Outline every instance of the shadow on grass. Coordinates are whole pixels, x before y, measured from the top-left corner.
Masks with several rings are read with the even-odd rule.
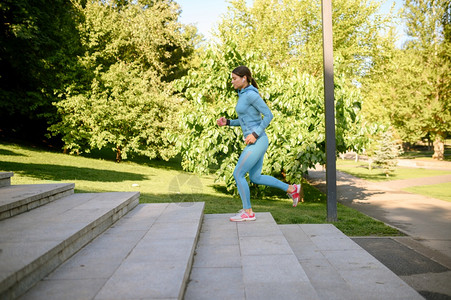
[[[182,171],[181,164],[181,157],[179,156],[172,158],[167,161],[160,159],[152,159],[152,160],[147,157],[131,153],[126,161],[125,159],[124,162],[133,162],[142,165],[157,168],[169,170],[175,170]],[[66,154],[72,156],[78,156],[87,158],[100,159],[107,161],[116,162],[116,153],[112,150],[108,148],[105,148],[101,150],[96,149],[92,149],[89,153],[81,153],[80,155],[72,154]],[[20,145],[20,147],[29,151],[37,152],[41,152],[62,153],[62,150],[51,147],[46,147],[42,145],[38,146],[30,145],[26,142],[22,142],[18,144],[14,143],[9,143],[0,143],[0,145],[12,146],[16,146]],[[20,153],[15,152],[7,149],[0,149],[0,155],[21,156],[27,156]]]
[[[16,153],[16,152],[5,149],[0,149],[0,155],[13,156],[25,156],[25,155],[20,153]]]
[[[131,162],[136,163],[140,165],[156,168],[168,170],[173,170],[182,171],[181,162],[181,157],[179,156],[172,158],[167,161],[160,159],[156,158],[152,160],[148,157],[131,153],[128,157],[124,162]],[[100,150],[94,149],[89,153],[84,153],[80,156],[96,159],[101,159],[114,162],[116,161],[116,154],[113,150],[109,149],[104,149]]]
[[[88,168],[82,168],[70,166],[66,166],[46,164],[32,164],[28,163],[6,162],[0,161],[0,169],[39,179],[54,181],[87,180],[97,182],[118,182],[131,180],[136,181],[147,179],[146,177],[140,174],[107,170]]]

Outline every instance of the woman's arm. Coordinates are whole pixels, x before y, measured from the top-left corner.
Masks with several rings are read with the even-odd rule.
[[[263,118],[258,128],[254,131],[258,138],[265,130],[268,126],[273,118],[273,115],[269,108],[259,94],[255,93],[254,92],[251,99],[251,105],[256,108],[256,110],[260,112],[263,116]]]
[[[228,125],[231,126],[239,126],[240,124],[239,120],[237,119],[230,120],[225,118],[226,117],[222,117],[217,120],[217,125],[222,126]]]
[[[227,125],[232,126],[240,126],[240,124],[239,119],[229,119],[231,120],[227,120]]]

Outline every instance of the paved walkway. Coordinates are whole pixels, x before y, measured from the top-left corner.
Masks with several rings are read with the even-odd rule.
[[[257,299],[261,300],[272,299],[336,300],[361,299],[369,300],[390,299],[405,300],[423,299],[415,290],[385,266],[331,224],[303,224],[277,225],[270,213],[256,213],[258,219],[254,222],[232,222],[228,220],[231,214],[209,214],[205,215],[184,300],[221,299]]]
[[[405,238],[395,238],[396,241],[422,254],[445,267],[446,272],[438,272],[444,281],[451,282],[451,202],[440,200],[425,196],[410,193],[402,190],[407,187],[451,182],[451,175],[447,175],[405,180],[399,180],[387,182],[368,182],[337,170],[337,200],[341,203],[398,229],[409,236]],[[312,184],[324,192],[326,188],[325,181],[325,171],[319,170],[309,170],[308,179]],[[403,160],[403,165],[414,167],[429,168],[428,162],[422,162]],[[447,288],[442,287],[434,288],[439,293],[451,297],[451,287],[447,283]],[[434,162],[430,169],[451,169],[451,163],[445,162],[441,165]],[[429,278],[431,284],[441,280],[433,277]],[[424,278],[416,279],[412,277],[412,281],[424,281]],[[410,280],[403,278],[406,282]]]

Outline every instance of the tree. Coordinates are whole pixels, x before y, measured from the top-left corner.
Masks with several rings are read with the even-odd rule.
[[[424,82],[428,88],[423,93],[424,103],[426,107],[426,115],[424,119],[425,123],[423,127],[432,137],[434,141],[434,153],[433,158],[440,159],[444,159],[444,140],[447,134],[451,132],[451,95],[449,89],[451,80],[450,47],[450,41],[445,39],[446,14],[449,14],[451,7],[450,1],[446,0],[426,1],[415,0],[413,1],[406,1],[406,12],[405,16],[407,21],[408,35],[413,38],[406,47],[417,52],[424,67],[423,74]]]
[[[124,159],[132,152],[150,157],[168,159],[176,154],[174,144],[167,139],[169,133],[173,134],[177,130],[175,116],[180,105],[178,99],[173,96],[171,80],[180,76],[186,72],[188,58],[193,51],[192,39],[195,32],[189,27],[185,28],[178,22],[179,8],[174,2],[161,0],[148,3],[144,6],[133,1],[120,1],[116,2],[94,1],[87,2],[85,6],[78,6],[84,18],[79,28],[85,55],[80,57],[80,62],[84,67],[84,77],[67,88],[62,95],[63,99],[56,104],[62,121],[50,127],[53,133],[61,135],[67,149],[73,152],[88,151],[94,148],[110,147],[117,152],[117,161]]]
[[[444,139],[451,131],[451,58],[450,40],[445,38],[446,11],[450,10],[448,1],[416,1],[406,1],[404,15],[406,19],[410,39],[402,49],[393,49],[385,61],[374,69],[372,81],[365,88],[370,100],[367,109],[375,120],[383,120],[392,124],[404,142],[415,142],[426,136],[430,136],[434,142],[434,158],[443,159],[444,155]]]
[[[56,110],[51,104],[58,100],[56,92],[60,90],[77,76],[77,61],[72,58],[82,53],[78,33],[76,28],[77,12],[70,0],[54,0],[50,6],[46,1],[36,0],[4,0],[0,4],[0,129],[13,132],[14,137],[20,136],[31,140],[36,139],[41,140],[44,136],[49,122],[53,122]]]
[[[230,5],[228,14],[222,19],[216,34],[219,40],[235,40],[240,51],[257,53],[273,67],[284,68],[297,66],[301,73],[308,73],[316,77],[322,77],[322,40],[321,1],[291,0],[253,0],[253,6],[248,7],[245,0],[232,0]],[[368,0],[364,1],[356,0],[335,0],[333,4],[334,57],[341,61],[335,67],[336,74],[345,74],[351,83],[355,79],[360,81],[371,66],[369,62],[378,60],[381,52],[385,51],[387,39],[393,38],[389,34],[383,35],[384,30],[390,33],[392,15],[384,17],[378,13],[379,3]],[[242,37],[237,40],[236,36]]]
[[[374,148],[370,157],[370,171],[372,163],[381,166],[387,178],[395,169],[397,164],[397,159],[402,152],[402,147],[399,141],[395,140],[391,131],[392,130],[383,130],[381,134],[380,138],[375,141]]]

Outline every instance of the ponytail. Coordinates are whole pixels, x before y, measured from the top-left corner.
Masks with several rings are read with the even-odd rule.
[[[251,79],[251,82],[250,82],[254,87],[258,89],[258,86],[254,78],[253,77],[249,78]]]
[[[254,87],[258,89],[258,86],[255,80],[252,76],[251,72],[249,68],[245,66],[239,66],[232,71],[232,73],[242,77],[246,76],[249,83],[253,85]]]

